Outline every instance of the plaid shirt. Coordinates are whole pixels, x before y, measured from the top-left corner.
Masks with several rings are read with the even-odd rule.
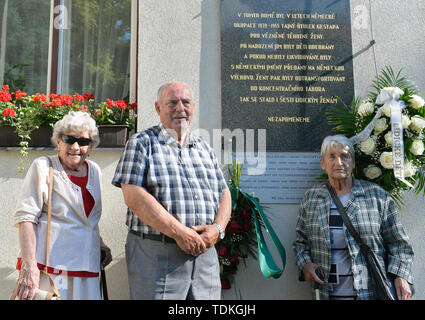
[[[120,187],[121,183],[135,185],[142,187],[155,197],[164,208],[186,226],[213,224],[219,206],[222,190],[227,188],[227,184],[213,150],[202,138],[189,133],[182,148],[178,143],[167,131],[161,123],[157,126],[151,127],[132,136],[127,143],[116,169],[115,175],[112,181],[113,185]],[[144,223],[128,208],[126,225],[132,230],[147,233],[159,234],[159,232]]]
[[[403,227],[400,222],[395,205],[389,194],[377,185],[372,183],[355,179],[346,211],[351,220],[353,225],[367,245],[381,258],[381,263],[386,262],[386,268],[388,272],[406,279],[409,283],[413,283],[412,272],[413,251]],[[324,183],[307,191],[301,203],[296,228],[296,239],[293,244],[298,266],[301,270],[306,263],[311,262],[318,264],[324,273],[326,279],[328,279],[331,261],[331,247],[329,225],[329,217],[331,197]],[[363,256],[359,251],[359,246],[344,225],[345,237],[351,258],[354,281],[354,287],[357,292],[358,299],[374,299],[373,284],[368,272],[366,262]],[[328,299],[328,292],[331,288],[330,284],[320,285],[320,299]]]

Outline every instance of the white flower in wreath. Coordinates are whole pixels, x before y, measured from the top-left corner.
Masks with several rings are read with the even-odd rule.
[[[418,109],[424,106],[425,104],[425,102],[423,98],[417,95],[412,95],[411,99],[409,99],[410,105],[411,103],[412,108],[417,109]]]
[[[411,122],[411,121],[407,115],[402,115],[402,125],[403,129],[407,129],[409,126]]]
[[[392,131],[387,132],[384,136],[384,138],[386,142],[387,146],[392,146]]]
[[[404,171],[405,177],[413,177],[417,170],[417,167],[410,162],[409,161],[405,161],[404,166]]]
[[[375,122],[374,127],[374,133],[377,135],[381,133],[387,129],[388,127],[388,126],[387,122],[385,118],[380,118]]]
[[[380,90],[380,95],[379,95],[376,103],[379,104],[385,103],[384,102],[384,101],[393,100],[391,99],[399,100],[400,96],[404,93],[404,91],[397,87],[385,87]]]
[[[425,119],[417,115],[415,115],[415,116],[411,118],[410,128],[415,131],[419,133],[425,128]]]
[[[410,148],[411,153],[417,156],[422,155],[424,151],[424,145],[423,141],[419,139],[415,139],[412,144]]]
[[[374,105],[370,102],[364,102],[359,106],[358,111],[357,111],[360,116],[363,117],[367,116],[373,113],[374,111]]]
[[[378,167],[374,165],[369,165],[368,167],[364,169],[365,176],[370,179],[375,179],[379,177],[382,173],[381,169]]]
[[[381,156],[380,157],[380,162],[383,168],[390,169],[394,168],[393,167],[393,157],[392,152],[382,152]]]
[[[385,103],[383,107],[382,111],[385,116],[389,118],[391,117],[391,105],[389,103]]]
[[[373,154],[373,153],[376,149],[376,141],[372,138],[371,137],[366,140],[360,143],[360,149],[364,154],[369,155]]]

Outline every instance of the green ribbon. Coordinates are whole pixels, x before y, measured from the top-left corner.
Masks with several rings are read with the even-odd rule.
[[[237,193],[239,192],[247,201],[250,207],[254,221],[257,236],[258,254],[260,267],[263,275],[267,278],[272,277],[276,279],[282,275],[286,264],[286,251],[274,231],[256,198],[233,187],[230,189],[232,197],[232,208],[236,208]],[[282,262],[282,268],[279,268],[275,262],[266,244],[256,212],[256,209],[261,217],[261,218],[264,223],[265,227],[278,251]]]

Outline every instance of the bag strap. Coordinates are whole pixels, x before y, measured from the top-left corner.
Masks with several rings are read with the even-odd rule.
[[[50,240],[51,221],[52,211],[52,206],[53,184],[53,167],[51,158],[48,155],[47,157],[49,161],[49,177],[48,200],[48,215],[47,226],[46,243],[46,247],[45,266],[43,271],[42,269],[42,273],[44,273],[49,279],[49,281],[53,291],[56,295],[58,299],[60,299],[60,295],[55,285],[53,280],[48,272],[47,273],[48,268]]]
[[[350,219],[347,214],[345,209],[335,191],[328,181],[326,185],[337,208],[341,216],[346,227],[360,247],[361,248],[365,246],[367,246],[366,245],[361,238],[359,234],[356,230],[352,224]]]
[[[366,260],[367,265],[372,277],[376,281],[376,285],[380,288],[382,292],[386,292],[386,299],[392,300],[396,299],[388,289],[388,285],[387,287],[382,281],[388,281],[385,272],[380,263],[377,259],[375,255],[368,245],[366,245],[352,224],[342,204],[335,191],[328,181],[326,185],[331,195],[333,200],[337,207],[344,222],[344,223],[351,234],[360,247],[360,250],[363,254]]]
[[[257,237],[257,241],[259,260],[260,268],[264,277],[268,278],[272,277],[276,279],[280,277],[285,269],[286,261],[286,252],[284,248],[263,211],[257,199],[244,192],[240,191],[240,192],[248,201],[249,205],[251,209],[256,231]],[[280,269],[275,262],[267,246],[262,233],[260,224],[257,216],[256,211],[260,214],[261,219],[264,223],[266,231],[270,236],[279,253],[283,265]]]
[[[44,270],[47,274],[47,269],[49,257],[50,234],[51,225],[52,205],[53,184],[53,169],[52,162],[50,158],[51,157],[47,157],[49,160],[49,178],[48,199],[48,217],[47,224],[46,245],[45,266]]]
[[[57,297],[57,299],[60,299],[60,295],[51,276],[47,271],[49,254],[50,238],[51,219],[52,211],[52,205],[53,183],[53,167],[51,157],[47,156],[49,163],[49,173],[48,204],[48,219],[47,224],[46,245],[46,249],[45,266],[43,270],[39,270],[41,274],[45,274],[49,279],[50,285],[54,293]],[[10,300],[15,300],[17,296],[17,290],[18,286],[16,285],[10,298]],[[19,276],[17,282],[18,283],[22,273],[19,272]]]

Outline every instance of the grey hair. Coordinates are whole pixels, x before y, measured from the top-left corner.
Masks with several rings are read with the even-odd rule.
[[[190,91],[192,95],[192,91],[189,85],[184,82],[180,81],[170,81],[172,82],[168,82],[160,86],[157,93],[157,100],[158,104],[160,102],[162,97],[163,91],[167,86],[173,83],[179,83],[185,85]]]
[[[350,140],[350,139],[343,135],[335,135],[333,136],[329,136],[325,137],[322,143],[321,150],[321,158],[323,159],[330,148],[334,147],[337,144],[344,146],[342,147],[347,147],[349,148],[349,152],[353,160],[355,160],[355,153],[354,146]]]
[[[57,140],[64,134],[72,130],[79,131],[88,131],[89,133],[90,139],[92,139],[91,147],[94,148],[98,145],[100,141],[99,136],[99,132],[95,120],[91,117],[89,113],[81,111],[71,111],[62,118],[62,119],[56,122],[53,128],[53,133],[51,139],[52,144],[57,147]]]

